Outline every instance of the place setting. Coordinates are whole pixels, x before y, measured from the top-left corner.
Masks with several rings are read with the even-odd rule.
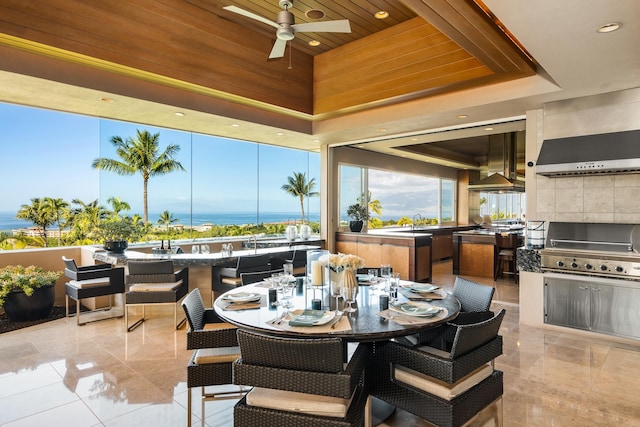
[[[408,299],[414,301],[426,301],[442,299],[446,298],[447,292],[440,287],[432,284],[411,282],[402,284],[399,287],[399,292]]]
[[[448,317],[448,311],[446,308],[433,305],[427,302],[410,301],[402,303],[393,303],[389,305],[389,308],[378,313],[378,315],[401,325],[407,325],[431,323]]]
[[[235,292],[233,293],[227,293],[220,298],[222,303],[222,309],[228,311],[236,311],[260,308],[262,296],[258,293],[248,292]]]
[[[267,322],[270,325],[285,330],[307,333],[324,333],[341,332],[351,330],[351,326],[348,317],[343,315],[343,311],[304,309],[298,309],[286,312]]]

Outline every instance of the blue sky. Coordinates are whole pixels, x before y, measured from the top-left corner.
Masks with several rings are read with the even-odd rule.
[[[90,163],[97,157],[117,158],[110,140],[114,136],[135,137],[137,129],[145,129],[152,133],[160,132],[160,145],[163,149],[169,144],[178,144],[180,148],[177,158],[187,171],[150,178],[148,191],[149,212],[190,212],[234,212],[259,211],[266,212],[296,212],[300,211],[298,199],[287,194],[280,188],[294,172],[307,172],[307,178],[314,177],[319,192],[319,156],[313,153],[196,134],[134,124],[0,103],[0,155],[3,159],[0,171],[0,180],[4,183],[0,192],[0,211],[17,211],[22,204],[29,204],[32,197],[57,197],[70,201],[76,197],[88,203],[100,197],[100,203],[106,206],[106,199],[111,196],[119,197],[130,204],[134,213],[142,213],[142,179],[140,175],[122,176],[93,169]],[[311,199],[311,211],[319,212],[319,198]]]

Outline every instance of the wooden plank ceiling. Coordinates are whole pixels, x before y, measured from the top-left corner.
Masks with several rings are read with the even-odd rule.
[[[41,46],[53,47],[46,54],[82,67],[108,67],[103,64],[118,64],[124,67],[117,72],[165,84],[169,81],[183,83],[183,89],[206,88],[213,101],[221,94],[228,94],[236,102],[258,109],[278,108],[280,113],[316,120],[432,95],[535,74],[535,64],[499,27],[479,0],[386,0],[362,1],[294,0],[291,9],[296,23],[315,22],[310,16],[324,12],[320,21],[346,19],[350,21],[352,33],[297,33],[282,59],[267,60],[275,38],[274,27],[226,10],[222,6],[234,5],[273,21],[280,10],[277,0],[154,0],[121,1],[49,0],[41,2],[3,0],[0,4],[0,33],[21,41],[36,42],[34,46],[3,40],[4,45],[42,54]],[[380,21],[372,15],[379,10],[389,11],[389,18]],[[318,48],[307,43],[312,40],[320,41]]]

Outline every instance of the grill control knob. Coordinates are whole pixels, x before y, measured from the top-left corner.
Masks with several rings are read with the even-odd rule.
[[[600,270],[603,271],[607,271],[608,269],[606,265],[600,265]]]
[[[585,265],[585,269],[590,270],[594,267],[590,264],[588,263],[586,264]]]
[[[563,267],[564,266],[564,262],[562,261],[557,261],[556,265],[559,267]]]
[[[577,268],[578,266],[579,265],[575,262],[572,262],[571,265],[572,268]]]
[[[619,273],[624,271],[624,268],[620,266],[618,266],[615,268],[616,272],[620,272]]]

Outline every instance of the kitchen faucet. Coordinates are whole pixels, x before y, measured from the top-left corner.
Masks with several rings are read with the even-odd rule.
[[[416,222],[416,218],[419,218],[421,222],[423,218],[422,217],[420,213],[418,213],[414,215],[412,221],[412,230],[414,230]]]
[[[257,254],[257,237],[252,233],[250,233],[249,240],[249,244],[253,238],[254,246],[254,254]]]

